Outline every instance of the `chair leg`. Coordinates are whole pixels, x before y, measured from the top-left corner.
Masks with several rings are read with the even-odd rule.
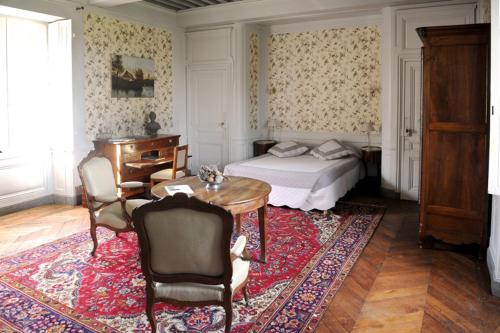
[[[156,324],[156,322],[153,311],[154,299],[153,291],[151,287],[147,286],[146,288],[147,292],[146,311],[147,316],[150,324],[151,326],[152,333],[155,333],[157,329]]]
[[[245,304],[248,308],[249,304],[249,299],[247,285],[245,285],[242,289],[245,302]]]
[[[232,324],[232,303],[230,298],[229,300],[224,302],[224,308],[226,317],[225,326],[225,333],[230,333]]]
[[[90,230],[91,237],[93,241],[93,248],[91,252],[91,255],[95,257],[95,254],[98,244],[96,232],[96,228],[97,228],[95,224],[93,223],[91,223]]]

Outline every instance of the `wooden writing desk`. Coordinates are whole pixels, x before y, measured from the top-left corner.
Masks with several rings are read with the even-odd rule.
[[[178,145],[180,135],[171,135],[167,134],[153,137],[131,137],[116,139],[104,139],[94,140],[94,144],[95,150],[108,158],[111,162],[117,183],[128,181],[134,181],[149,182],[149,178],[151,174],[162,169],[167,168],[173,159],[173,153],[174,147]],[[140,193],[142,189],[136,190],[122,190],[125,197]]]

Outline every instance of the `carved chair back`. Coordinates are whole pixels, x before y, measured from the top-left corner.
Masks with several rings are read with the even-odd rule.
[[[179,193],[172,197],[168,196],[161,200],[144,205],[136,209],[133,214],[141,250],[142,269],[148,284],[155,282],[171,283],[188,282],[212,285],[223,284],[225,288],[225,293],[231,294],[232,265],[230,255],[230,244],[233,225],[233,218],[231,214],[222,208],[202,201],[194,197],[189,198],[184,193]]]
[[[187,171],[188,149],[188,145],[184,145],[182,146],[176,146],[174,149],[174,157],[172,167],[173,168],[172,173],[172,179],[176,179],[176,175],[177,171],[183,171],[185,176],[187,176]]]

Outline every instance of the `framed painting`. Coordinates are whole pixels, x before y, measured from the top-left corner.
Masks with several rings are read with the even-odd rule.
[[[114,98],[139,98],[144,97],[149,98],[154,97],[155,66],[153,60],[144,58],[122,55],[112,55],[111,66],[112,64],[111,97]]]

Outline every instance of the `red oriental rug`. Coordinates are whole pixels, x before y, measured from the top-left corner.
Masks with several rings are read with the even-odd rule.
[[[80,233],[14,256],[0,259],[0,331],[45,332],[142,332],[151,330],[145,314],[145,283],[140,267],[136,235],[132,232],[115,237],[113,233],[101,228],[98,234],[100,245],[95,259],[89,255],[92,244],[89,233]],[[284,208],[269,207],[268,252],[268,264],[252,262],[249,280],[250,306],[246,308],[240,294],[236,294],[233,304],[233,332],[299,332],[314,330],[328,304],[353,266],[383,216],[385,209],[379,206],[340,202],[326,215],[316,211],[307,212]],[[225,316],[221,307],[181,308],[157,303],[155,309],[159,332],[223,332]],[[249,237],[248,247],[254,257],[259,255],[258,225],[256,213],[242,215],[243,232]]]

